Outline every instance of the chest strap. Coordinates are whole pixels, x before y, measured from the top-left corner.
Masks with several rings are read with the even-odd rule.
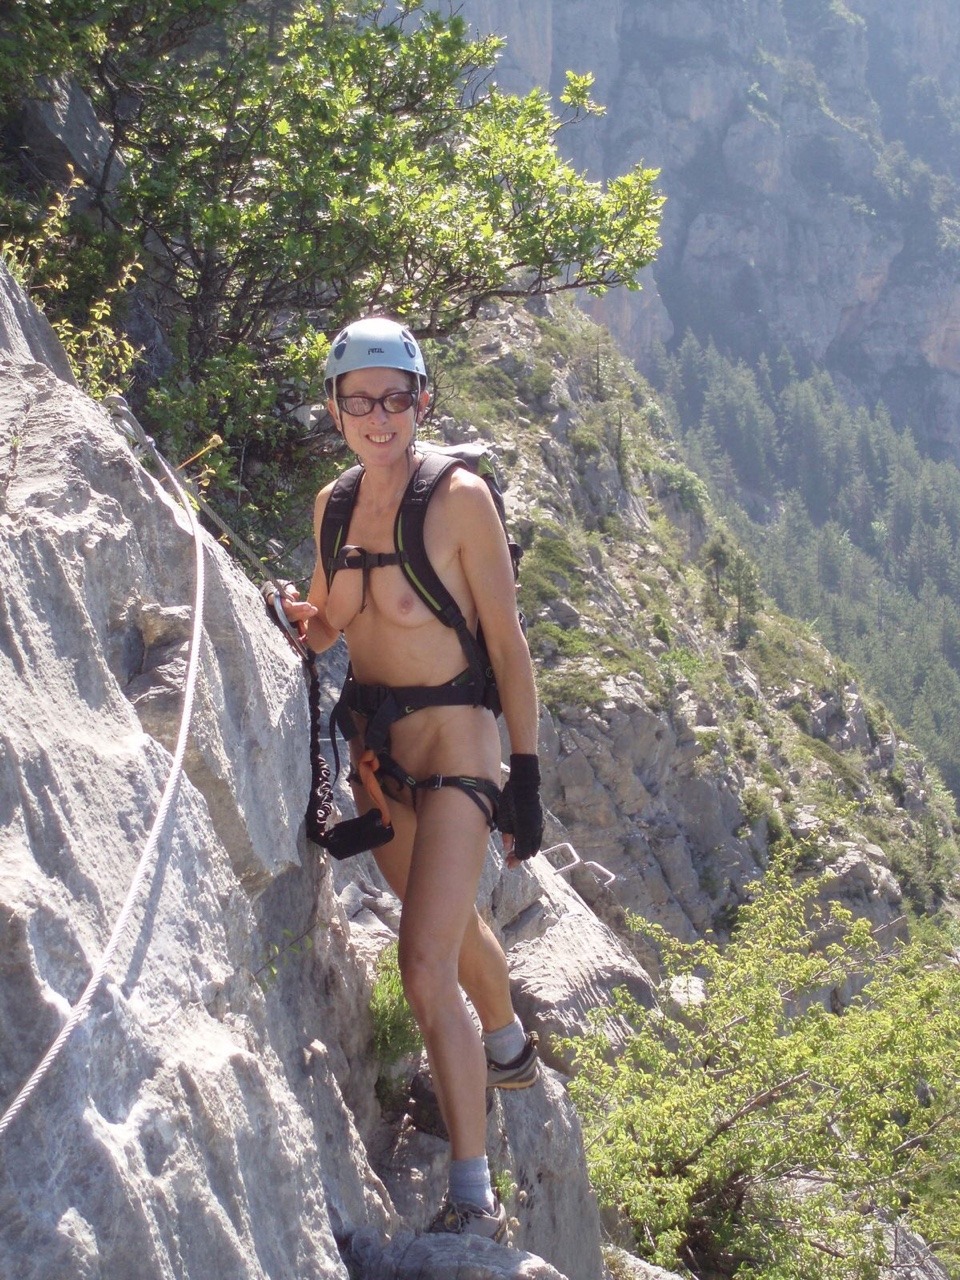
[[[330,580],[337,571],[343,569],[360,570],[362,574],[361,603],[359,613],[366,609],[370,571],[375,568],[400,565],[401,561],[398,552],[380,553],[372,553],[360,547],[347,545],[343,547],[335,558],[331,569]]]

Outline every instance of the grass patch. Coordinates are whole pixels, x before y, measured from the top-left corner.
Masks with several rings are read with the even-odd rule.
[[[379,1063],[384,1066],[390,1066],[409,1054],[419,1053],[422,1047],[420,1032],[405,997],[398,962],[398,945],[393,943],[385,948],[378,958],[375,979],[370,1001],[370,1008],[374,1025],[374,1052]]]
[[[862,794],[866,786],[865,774],[859,763],[837,751],[826,742],[815,738],[807,738],[798,746],[796,754],[800,757],[812,757],[820,760],[828,766],[837,782],[850,794],[856,796]]]
[[[586,592],[584,566],[587,561],[585,554],[581,554],[568,534],[555,522],[544,520],[538,525],[532,544],[525,552],[521,568],[519,592],[520,607],[527,617],[534,618],[542,607],[553,603],[559,595],[573,602],[584,600]]]

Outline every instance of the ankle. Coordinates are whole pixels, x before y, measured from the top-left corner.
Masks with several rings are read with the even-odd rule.
[[[515,1014],[513,1020],[503,1027],[483,1033],[484,1048],[488,1059],[499,1065],[511,1063],[522,1053],[526,1043],[526,1035],[523,1025]]]
[[[492,1212],[495,1204],[492,1188],[487,1157],[483,1155],[478,1157],[451,1161],[449,1176],[448,1194],[451,1201],[458,1205],[468,1205],[488,1213]]]

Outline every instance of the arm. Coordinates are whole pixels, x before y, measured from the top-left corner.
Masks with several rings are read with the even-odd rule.
[[[327,589],[324,567],[320,561],[320,527],[331,485],[318,493],[314,513],[314,528],[317,550],[317,558],[306,602],[284,596],[283,609],[288,619],[297,624],[303,638],[314,652],[322,652],[331,647],[338,637],[338,632],[327,623],[325,616]]]
[[[485,482],[459,471],[451,488],[450,528],[455,532],[461,565],[474,602],[496,678],[512,753],[532,754],[537,751],[538,713],[535,679],[529,649],[519,621],[513,568],[502,527]]]

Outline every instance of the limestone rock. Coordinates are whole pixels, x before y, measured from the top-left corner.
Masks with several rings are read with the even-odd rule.
[[[400,1233],[386,1245],[371,1231],[356,1233],[351,1241],[349,1258],[363,1280],[450,1280],[455,1275],[459,1280],[564,1280],[564,1276],[547,1263],[531,1254],[475,1237],[414,1235],[407,1232]]]
[[[511,1186],[503,1201],[512,1224],[511,1236],[514,1247],[550,1260],[570,1280],[595,1280],[602,1272],[599,1217],[593,1194],[582,1174],[584,1159],[581,1129],[560,1077],[544,1066],[538,1083],[524,1091],[497,1091],[490,1094],[487,1131],[487,1150],[494,1175]],[[397,1133],[382,1135],[384,1141],[374,1146],[374,1163],[406,1225],[425,1230],[444,1198],[449,1147],[444,1137],[417,1129],[409,1117]]]
[[[595,96],[608,110],[563,139],[571,160],[598,178],[611,179],[635,164],[660,170],[659,187],[668,196],[660,229],[663,246],[637,295],[615,290],[590,304],[591,313],[619,337],[628,353],[646,366],[656,342],[691,329],[703,339],[710,333],[749,358],[787,346],[795,358],[823,360],[849,381],[856,404],[881,398],[908,421],[921,423],[930,442],[957,456],[960,389],[960,293],[948,257],[921,242],[906,201],[897,201],[879,177],[884,146],[896,142],[883,125],[900,114],[909,85],[933,77],[945,101],[957,93],[960,17],[949,1],[856,0],[832,14],[829,32],[773,0],[718,6],[703,0],[607,0],[589,5],[551,0],[518,6],[509,0],[466,0],[464,16],[484,31],[497,31],[508,42],[497,80],[507,90],[526,92],[536,85],[559,95],[568,66],[593,73]]]
[[[649,976],[623,947],[609,929],[586,910],[568,912],[537,940],[519,943],[511,952],[511,986],[515,1007],[527,1026],[535,1026],[541,1031],[541,1050],[544,1060],[566,1073],[572,1069],[569,1054],[560,1047],[558,1040],[590,1031],[590,1014],[610,1006],[615,988],[624,987],[646,1009],[655,1005],[655,991]],[[604,1025],[615,1047],[621,1041],[625,1028],[612,1016]]]
[[[350,1075],[339,1037],[352,1049],[347,1016],[310,1008],[313,1035],[329,1035],[329,1051],[303,1074],[303,1032],[287,1026],[277,1006],[280,982],[264,992],[255,977],[275,941],[268,899],[289,875],[309,879],[296,841],[306,789],[306,718],[298,668],[265,622],[253,589],[206,539],[208,585],[193,756],[123,943],[87,1018],[2,1140],[0,1274],[39,1280],[60,1274],[166,1276],[173,1261],[183,1276],[242,1280],[263,1275],[259,1255],[277,1276],[345,1275],[335,1239],[344,1222],[391,1225],[391,1208],[368,1162],[338,1082]],[[144,472],[102,412],[38,364],[0,367],[0,557],[4,710],[0,775],[0,964],[3,974],[0,1092],[8,1103],[44,1053],[93,972],[130,883],[172,761],[166,748],[141,726],[127,693],[152,643],[180,636],[194,581],[190,539],[175,505]],[[312,898],[318,944],[299,976],[324,984],[353,966],[335,898],[314,879]],[[209,805],[190,777],[194,766],[210,789]],[[218,756],[212,749],[225,733],[234,735]]]
[[[65,382],[75,385],[75,379],[62,346],[50,324],[40,312],[25,296],[13,280],[5,263],[0,259],[0,356],[5,356],[18,363],[36,362],[46,366]]]
[[[23,107],[21,124],[25,145],[48,177],[65,188],[72,170],[95,191],[102,186],[109,192],[114,190],[122,173],[122,163],[114,153],[109,133],[99,121],[88,96],[71,76],[41,83],[42,96],[26,101]]]
[[[613,1273],[621,1280],[682,1280],[674,1273],[668,1272],[638,1259],[619,1248],[610,1245],[604,1252]]]
[[[119,950],[91,1007],[52,1071],[0,1139],[0,1275],[45,1280],[54,1275],[166,1277],[174,1267],[185,1280],[302,1280],[303,1276],[348,1277],[340,1249],[358,1229],[396,1236],[401,1217],[370,1157],[385,1124],[376,1101],[369,996],[373,960],[397,926],[396,905],[356,862],[343,879],[304,842],[302,818],[308,785],[307,714],[302,668],[264,614],[258,594],[217,545],[202,536],[206,583],[195,714],[175,802]],[[0,1106],[10,1101],[42,1056],[94,972],[129,885],[170,767],[193,620],[194,546],[182,510],[142,468],[105,413],[18,347],[22,360],[0,363],[0,660],[4,706],[0,752]],[[588,1188],[578,1124],[563,1089],[547,1081],[525,1101],[496,1102],[491,1112],[490,1151],[518,1183],[518,1237],[550,1262],[510,1260],[511,1274],[556,1275],[562,1249],[577,1280],[594,1280],[601,1272],[598,1214]],[[557,916],[575,894],[561,880],[520,873],[498,897],[508,923],[543,899]],[[423,1173],[405,1162],[396,1198],[420,1220],[439,1200],[449,1151],[442,1143]],[[487,892],[492,900],[501,869],[492,860]],[[336,654],[323,680],[333,690],[340,660]]]

